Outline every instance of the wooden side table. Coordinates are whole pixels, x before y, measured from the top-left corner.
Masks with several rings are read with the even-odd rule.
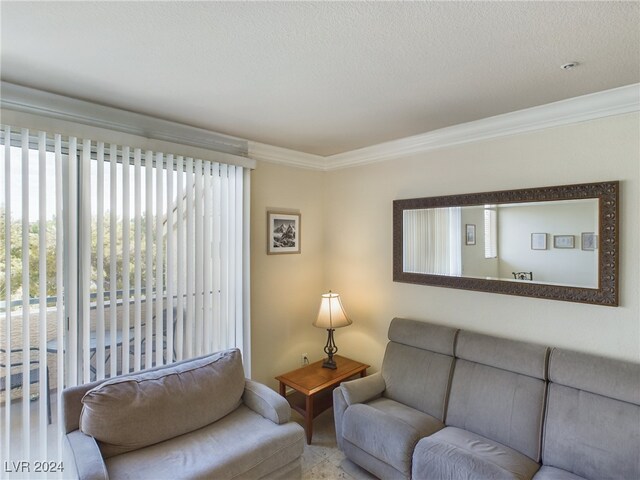
[[[292,408],[298,412],[304,417],[305,429],[307,440],[307,444],[311,444],[313,423],[314,418],[332,406],[333,400],[332,391],[343,381],[358,375],[362,377],[366,376],[366,370],[370,366],[335,354],[334,359],[337,365],[335,370],[322,367],[323,360],[311,364],[276,377],[279,382],[279,393],[287,399]],[[286,386],[295,389],[291,395],[286,396]]]

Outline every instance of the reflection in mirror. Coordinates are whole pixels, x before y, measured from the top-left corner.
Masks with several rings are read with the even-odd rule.
[[[618,182],[607,182],[398,200],[394,200],[393,227],[393,281],[597,304],[614,306],[618,304]]]
[[[444,208],[404,210],[403,225],[404,252],[403,259],[405,272],[434,274],[441,275],[460,276],[462,271],[462,248],[461,207],[455,207]]]
[[[403,268],[405,272],[478,278],[523,281],[590,288],[598,288],[598,263],[597,250],[580,245],[583,232],[598,232],[598,199],[578,199],[552,202],[536,202],[404,210],[403,215]],[[574,248],[555,247],[552,238],[559,235],[566,241],[574,239]],[[473,231],[473,239],[467,236]],[[534,239],[541,243],[531,243]]]

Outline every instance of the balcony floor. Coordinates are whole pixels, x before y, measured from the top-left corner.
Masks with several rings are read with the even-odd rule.
[[[22,399],[15,400],[10,404],[11,422],[8,429],[9,439],[9,451],[7,456],[7,450],[5,425],[6,405],[0,406],[0,431],[4,431],[0,444],[0,478],[7,479],[67,478],[70,476],[51,475],[47,476],[34,472],[36,462],[58,462],[62,460],[59,456],[62,438],[58,420],[58,407],[57,392],[51,391],[51,416],[52,423],[45,426],[45,436],[41,435],[40,417],[39,412],[41,400],[38,398],[29,402],[29,423],[30,441],[27,446],[24,441],[25,436],[23,429],[24,421]],[[16,472],[17,468],[13,462],[24,462],[29,462],[30,472]],[[47,399],[42,399],[45,403]]]

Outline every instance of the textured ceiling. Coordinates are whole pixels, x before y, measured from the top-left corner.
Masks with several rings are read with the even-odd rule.
[[[1,2],[1,72],[2,80],[172,120],[255,141],[321,155],[334,154],[474,120],[640,81],[640,2],[407,2],[283,2]],[[580,62],[579,67],[565,72],[559,65],[572,61]]]

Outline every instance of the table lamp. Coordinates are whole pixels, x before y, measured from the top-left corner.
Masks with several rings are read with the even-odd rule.
[[[338,350],[333,337],[334,329],[350,325],[353,322],[347,317],[340,300],[340,294],[330,292],[322,295],[320,307],[317,318],[313,324],[317,328],[326,328],[328,332],[328,339],[323,351],[328,355],[323,364],[323,368],[336,369],[336,365],[333,356]]]

